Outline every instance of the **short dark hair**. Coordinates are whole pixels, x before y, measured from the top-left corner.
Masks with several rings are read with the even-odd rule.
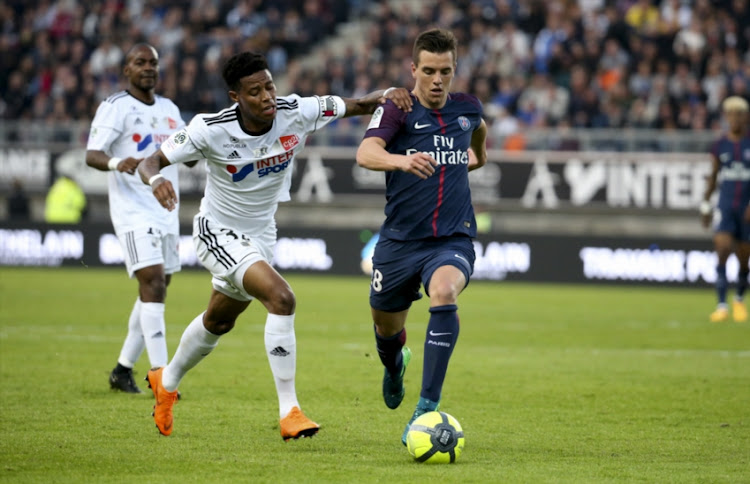
[[[140,42],[133,45],[127,52],[125,56],[124,63],[125,65],[129,63],[136,54],[136,52],[144,48],[152,50],[158,60],[158,52],[155,47],[150,44],[142,42]]]
[[[262,54],[251,52],[244,52],[235,55],[228,59],[223,68],[222,75],[225,82],[230,89],[236,91],[239,86],[240,79],[260,71],[268,69],[267,61]]]
[[[418,36],[414,44],[413,51],[413,64],[418,65],[420,52],[425,51],[438,54],[448,52],[452,52],[454,63],[457,59],[457,39],[451,31],[439,28],[423,32]]]

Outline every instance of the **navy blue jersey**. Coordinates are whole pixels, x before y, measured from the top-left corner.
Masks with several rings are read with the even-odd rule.
[[[710,152],[719,159],[720,166],[717,179],[719,191],[719,197],[717,207],[721,210],[744,210],[750,200],[750,137],[746,135],[739,142],[731,141],[725,136],[718,140]]]
[[[475,96],[459,93],[449,94],[445,106],[440,109],[424,108],[413,95],[414,104],[410,113],[401,111],[390,101],[377,109],[364,137],[378,137],[386,142],[386,149],[389,153],[407,155],[417,152],[427,152],[439,163],[433,175],[424,180],[413,174],[400,171],[386,171],[386,219],[381,230],[381,235],[394,240],[416,240],[456,235],[476,236],[476,227],[468,177],[468,151],[473,131],[480,127],[482,116],[482,104]]]

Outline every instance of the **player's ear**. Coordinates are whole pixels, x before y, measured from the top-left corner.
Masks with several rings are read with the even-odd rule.
[[[229,90],[228,93],[229,97],[232,101],[233,102],[238,102],[238,94],[237,92],[233,90]]]
[[[411,70],[412,76],[415,80],[416,78],[417,66],[412,62],[411,65]]]

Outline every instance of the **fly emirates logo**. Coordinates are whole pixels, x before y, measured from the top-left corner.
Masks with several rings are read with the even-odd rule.
[[[433,135],[433,141],[434,151],[423,151],[412,148],[406,150],[407,156],[421,151],[431,156],[441,165],[447,165],[468,164],[469,161],[468,152],[464,150],[454,149],[454,138],[440,135]]]

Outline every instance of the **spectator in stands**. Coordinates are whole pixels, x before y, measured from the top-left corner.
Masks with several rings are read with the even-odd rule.
[[[18,178],[14,178],[12,184],[11,192],[7,199],[7,211],[9,220],[14,221],[30,221],[30,206],[29,199],[24,189],[22,181]]]

